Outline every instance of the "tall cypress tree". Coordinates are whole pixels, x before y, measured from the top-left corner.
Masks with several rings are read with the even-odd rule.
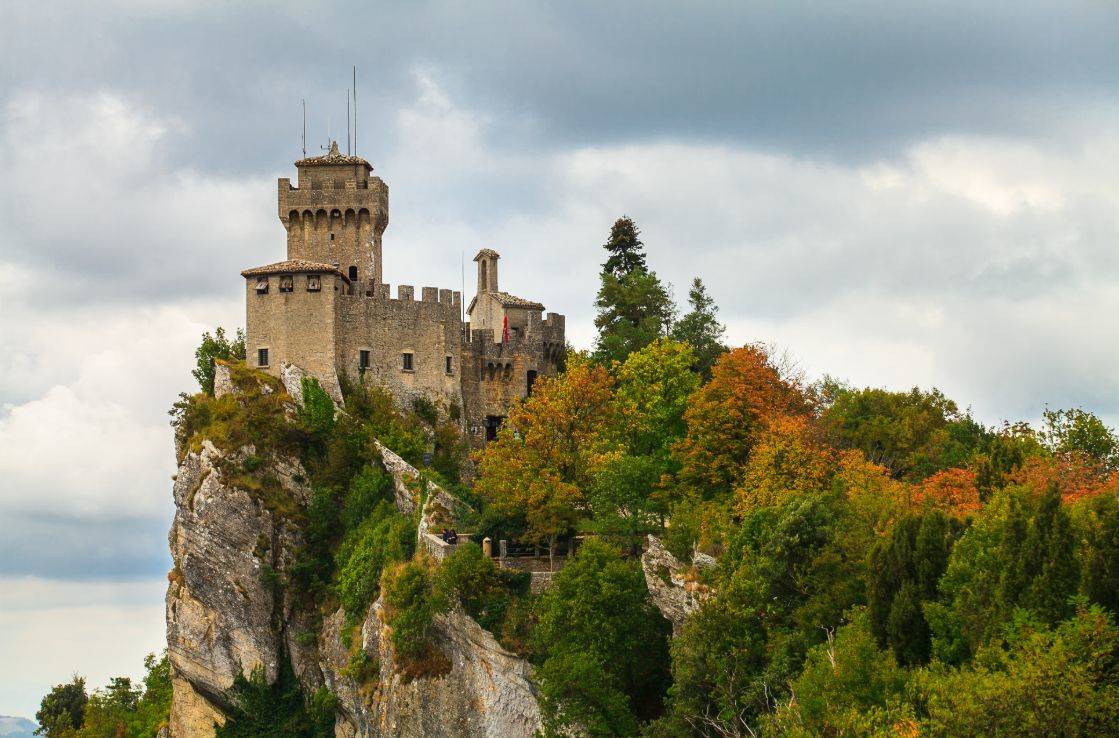
[[[603,265],[603,272],[611,274],[620,279],[631,273],[640,270],[646,272],[647,268],[643,242],[639,239],[640,231],[633,220],[627,216],[623,216],[616,221],[612,227],[609,240],[602,246],[610,255]]]
[[[601,274],[601,286],[596,299],[597,314],[595,324],[599,331],[594,357],[601,362],[623,361],[633,352],[639,350],[658,338],[668,335],[676,309],[668,290],[653,272],[647,270],[643,245],[638,237],[640,232],[631,219],[622,217],[613,225],[610,239],[604,246],[610,255],[604,264]]]
[[[696,276],[689,291],[689,303],[692,309],[673,326],[672,337],[676,340],[691,346],[697,357],[696,371],[706,379],[710,377],[711,368],[719,356],[729,350],[723,343],[725,328],[718,320],[716,307],[713,299],[709,296],[701,279]]]

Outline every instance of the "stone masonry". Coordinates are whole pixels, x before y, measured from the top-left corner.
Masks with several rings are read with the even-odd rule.
[[[278,180],[278,215],[287,232],[287,260],[241,272],[246,280],[247,362],[279,377],[284,367],[295,366],[315,377],[337,398],[338,378],[375,383],[389,391],[399,406],[409,409],[418,397],[426,397],[451,414],[456,407],[463,427],[477,447],[493,436],[512,404],[527,396],[535,379],[554,375],[561,369],[565,354],[564,315],[544,312],[544,306],[498,289],[498,253],[486,248],[477,253],[478,284],[476,294],[464,314],[460,292],[424,286],[418,298],[412,286],[399,285],[393,297],[391,286],[383,282],[382,237],[388,223],[388,188],[365,159],[340,154],[335,142],[327,155],[297,160],[297,186],[286,177]]]

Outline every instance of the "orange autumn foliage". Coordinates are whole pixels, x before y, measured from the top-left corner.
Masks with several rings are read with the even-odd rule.
[[[512,409],[496,440],[488,444],[478,457],[479,475],[475,489],[495,510],[512,517],[523,516],[526,524],[526,540],[543,542],[563,533],[572,526],[587,506],[586,492],[596,471],[620,454],[617,442],[612,436],[612,378],[604,368],[574,355],[562,377],[540,381],[530,398]]]
[[[957,517],[964,517],[979,511],[982,507],[977,484],[977,476],[974,471],[960,468],[952,468],[937,472],[915,486],[912,496],[912,504],[918,508],[930,507]]]
[[[679,478],[684,484],[708,499],[734,490],[742,476],[743,466],[769,423],[778,417],[806,414],[811,407],[806,394],[801,388],[784,381],[761,346],[746,346],[722,355],[713,368],[711,379],[691,396],[685,415],[687,432],[676,448],[676,456],[681,465]]]
[[[1053,484],[1057,484],[1064,502],[1072,502],[1093,497],[1105,491],[1119,487],[1119,472],[1108,473],[1100,462],[1082,453],[1072,452],[1054,454],[1050,456],[1034,456],[1029,458],[1016,470],[1008,476],[1011,483],[1030,487],[1035,493],[1042,494]]]

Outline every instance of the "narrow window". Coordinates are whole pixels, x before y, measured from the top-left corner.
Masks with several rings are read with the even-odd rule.
[[[402,367],[404,371],[414,371],[413,353],[409,352],[402,353],[402,359],[403,365]]]
[[[320,275],[308,275],[307,282],[307,290],[310,292],[315,292],[320,291],[321,287]]]
[[[350,266],[348,270],[348,275],[352,283],[358,279],[358,268],[355,266]]]
[[[258,366],[263,367],[267,367],[269,363],[269,350],[266,348],[258,348]]]
[[[452,363],[453,357],[451,356],[445,356],[445,374],[449,375],[453,374],[453,367]]]
[[[370,362],[370,350],[359,350],[359,369],[363,371],[369,368]]]
[[[531,396],[533,386],[537,378],[537,371],[533,370],[529,370],[527,373],[527,396]]]
[[[257,279],[256,288],[256,292],[259,294],[267,294],[269,290],[269,281],[267,277]]]
[[[289,275],[287,276],[281,276],[280,279],[279,291],[283,293],[289,293],[293,291],[293,277]]]
[[[329,239],[330,241],[334,241],[335,239],[335,235],[334,233],[330,233],[329,235]]]

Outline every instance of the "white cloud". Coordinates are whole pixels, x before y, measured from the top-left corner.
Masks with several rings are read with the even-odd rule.
[[[87,678],[87,688],[103,687],[112,676],[142,677],[144,655],[161,652],[165,644],[163,596],[167,580],[155,579],[138,582],[61,582],[32,578],[0,579],[0,678],[0,714],[33,717],[42,696],[54,685],[68,681],[75,672]]]

